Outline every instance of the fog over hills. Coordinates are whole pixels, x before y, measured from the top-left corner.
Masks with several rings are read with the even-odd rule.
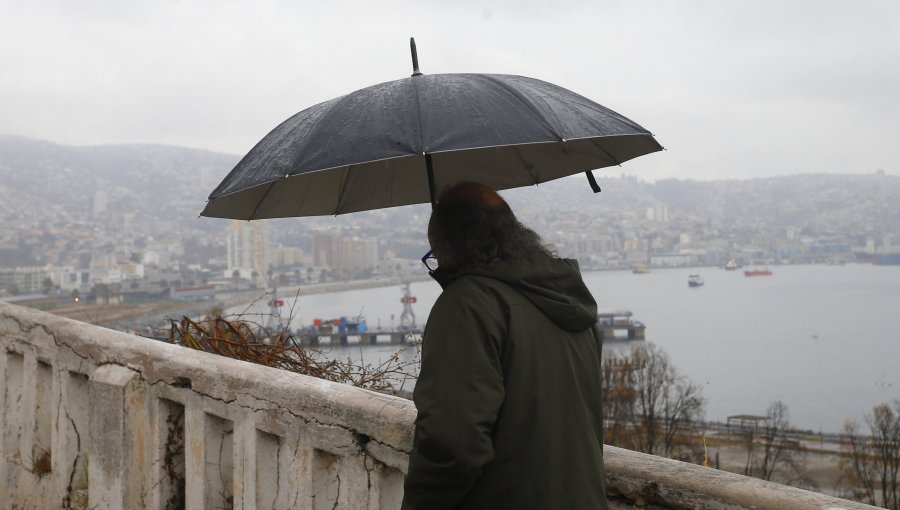
[[[73,147],[18,137],[0,136],[0,215],[10,220],[35,215],[61,215],[72,218],[80,218],[91,214],[95,193],[101,190],[105,195],[107,213],[111,216],[133,213],[138,217],[179,222],[197,217],[209,192],[239,160],[238,156],[180,147],[159,145],[121,145]]]
[[[10,221],[40,218],[50,220],[90,218],[96,192],[102,191],[107,216],[115,218],[131,212],[137,220],[158,223],[162,226],[214,231],[225,226],[224,220],[196,219],[207,195],[239,160],[241,156],[173,146],[139,144],[74,147],[20,137],[0,136],[0,218]],[[503,192],[526,221],[537,216],[578,211],[613,215],[618,211],[639,211],[659,204],[668,207],[673,214],[700,216],[717,225],[793,226],[821,231],[853,229],[860,232],[871,229],[900,232],[900,177],[878,173],[866,175],[813,174],[742,180],[699,181],[674,178],[650,183],[634,177],[611,177],[619,168],[596,170],[603,192],[598,195],[591,193],[583,176],[576,176],[530,188]],[[310,223],[337,226],[375,214],[388,223],[411,214],[428,214],[427,205],[336,218],[325,217]]]

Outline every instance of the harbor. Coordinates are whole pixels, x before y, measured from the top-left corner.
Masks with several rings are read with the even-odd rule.
[[[644,340],[646,327],[643,322],[633,319],[632,311],[624,310],[619,311],[603,312],[598,313],[598,329],[601,341],[624,340]]]
[[[404,345],[414,341],[421,336],[421,329],[417,323],[413,305],[418,301],[411,291],[409,282],[403,282],[400,288],[401,294],[399,301],[402,307],[399,322],[395,328],[392,319],[390,328],[382,328],[379,320],[375,329],[371,329],[362,313],[356,316],[342,316],[331,319],[313,318],[311,324],[297,328],[291,332],[290,338],[296,343],[302,346],[317,347],[324,345],[345,347],[352,345],[362,345],[373,346],[385,344],[392,345]],[[285,325],[282,311],[285,302],[277,297],[277,291],[273,290],[271,298],[268,302],[269,310],[268,320],[265,329],[269,332],[280,332],[291,325]]]
[[[629,270],[584,272],[585,282],[603,312],[629,311],[644,327],[644,339],[633,342],[651,342],[665,350],[680,373],[703,387],[707,406],[707,419],[725,421],[727,416],[764,411],[770,400],[778,398],[790,405],[795,426],[815,431],[838,432],[847,418],[860,419],[877,403],[899,397],[900,382],[893,362],[900,354],[900,344],[891,341],[900,324],[894,311],[900,302],[896,291],[900,276],[891,266],[848,264],[844,266],[812,265],[782,265],[772,268],[777,275],[766,278],[746,278],[741,271],[714,271],[709,268],[660,268],[638,277]],[[399,326],[402,290],[396,285],[320,294],[285,297],[285,323],[290,305],[294,305],[293,331],[313,323],[313,318],[365,317],[370,331],[394,330]],[[387,336],[378,336],[374,347],[356,335],[348,335],[347,346],[323,333],[319,344],[335,359],[364,356],[367,363],[382,363],[399,350]],[[442,289],[435,282],[423,281],[410,284],[417,324],[422,328]],[[620,320],[617,328],[604,332],[604,353],[629,347],[628,328]],[[686,281],[689,272],[703,275],[704,287],[690,289]],[[263,302],[246,313],[257,314],[264,323],[268,309]],[[841,319],[849,314],[879,319],[852,323]],[[843,299],[848,289],[855,289],[858,297],[851,301]],[[236,314],[248,309],[246,304],[228,311]],[[836,353],[834,359],[819,356],[823,351]],[[759,370],[766,370],[768,377],[760,379]],[[811,384],[801,384],[797,381],[815,381]],[[414,356],[415,347],[405,354]]]

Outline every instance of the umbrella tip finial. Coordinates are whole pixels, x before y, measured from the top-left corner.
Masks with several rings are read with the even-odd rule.
[[[417,54],[416,46],[413,36],[410,39],[410,47],[414,72],[413,72],[412,76],[418,76],[422,75],[419,69],[418,59]]]

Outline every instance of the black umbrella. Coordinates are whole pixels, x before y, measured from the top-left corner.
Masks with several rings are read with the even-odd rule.
[[[424,75],[419,72],[414,43],[411,39],[414,74],[408,78],[375,85],[311,107],[292,116],[263,138],[213,191],[201,215],[246,220],[281,217],[331,215],[433,201],[435,193],[452,184],[465,181],[478,182],[497,190],[536,184],[585,171],[595,191],[600,191],[589,170],[610,166],[662,149],[650,132],[625,117],[567,89],[535,79],[513,75],[459,74]]]

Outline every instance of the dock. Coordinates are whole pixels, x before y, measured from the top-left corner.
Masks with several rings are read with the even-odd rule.
[[[632,312],[625,310],[620,311],[606,312],[598,313],[598,328],[601,340],[627,339],[630,340],[644,340],[646,327],[643,323],[632,318]]]
[[[323,345],[336,346],[363,345],[404,345],[412,342],[414,338],[421,335],[421,331],[379,331],[347,332],[320,332],[298,331],[294,339],[302,346],[315,347]]]

